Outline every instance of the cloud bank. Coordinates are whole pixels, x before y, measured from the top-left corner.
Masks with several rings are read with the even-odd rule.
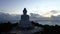
[[[52,24],[52,25],[56,24],[60,25],[60,20],[59,22],[60,18],[60,15],[56,16],[52,16],[51,18],[47,17],[44,17],[38,14],[30,13],[30,20],[33,21],[37,22],[41,24]],[[11,15],[7,13],[4,13],[0,12],[0,22],[4,22],[11,21],[12,23],[15,22],[19,21],[21,19],[21,15]]]

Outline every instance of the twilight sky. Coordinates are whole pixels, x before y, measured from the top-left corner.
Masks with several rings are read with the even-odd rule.
[[[0,0],[0,12],[2,12],[12,14],[22,14],[22,12],[23,8],[27,8],[28,14],[33,13],[35,13],[46,17],[50,17],[52,15],[56,15],[54,16],[60,15],[60,0]]]

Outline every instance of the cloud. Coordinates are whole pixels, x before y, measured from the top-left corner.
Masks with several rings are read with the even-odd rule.
[[[9,13],[9,14],[13,12],[9,10],[5,10],[1,9],[0,12],[5,13]]]
[[[5,10],[1,9],[0,12],[7,12],[9,11]]]
[[[38,14],[31,13],[29,14],[33,17],[42,17]]]
[[[12,15],[8,14],[9,13],[4,13],[0,12],[0,21],[9,21],[20,20],[21,19],[21,15],[14,15],[16,16]],[[46,18],[38,14],[35,14],[31,13],[30,19],[33,20],[31,19],[35,20],[39,20],[43,18],[43,19]]]
[[[48,17],[44,17],[38,14],[30,13],[31,17],[30,15],[30,19],[34,21],[35,20],[48,20]]]
[[[0,22],[4,22],[9,21],[14,22],[12,23],[19,21],[21,19],[21,15],[14,15],[16,16],[12,15],[8,14],[9,13],[4,13],[0,12]],[[45,21],[39,21],[42,20],[49,20],[49,19],[48,17],[44,17],[38,14],[31,13],[30,19],[33,21],[35,20],[36,23],[38,20],[38,23],[43,24],[53,24],[51,25],[58,24],[59,26],[60,23],[56,21],[55,22]],[[55,20],[60,20],[60,15],[56,16],[50,18],[52,21],[52,19]]]
[[[9,16],[9,14],[7,14],[0,12],[0,21],[2,22],[3,21],[7,21],[7,20]]]
[[[49,12],[53,13],[51,14],[55,14],[59,12],[60,11],[53,10]]]
[[[20,15],[15,15],[17,16],[11,15],[7,13],[0,12],[0,22],[4,22],[16,20],[20,20]]]

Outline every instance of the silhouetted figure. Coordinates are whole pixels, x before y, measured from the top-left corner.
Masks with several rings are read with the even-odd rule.
[[[29,20],[29,15],[27,15],[27,11],[25,7],[24,9],[23,11],[23,15],[21,15],[20,25],[19,23],[19,25],[23,28],[27,28],[32,26],[31,22]]]

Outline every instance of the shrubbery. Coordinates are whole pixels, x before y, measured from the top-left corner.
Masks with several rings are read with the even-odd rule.
[[[52,26],[54,25],[44,25],[36,23],[32,21],[32,24],[36,26],[41,27],[44,29],[42,32],[37,32],[34,34],[60,34],[60,26],[58,25]]]
[[[59,33],[60,34],[60,26],[58,25],[52,26],[54,25],[49,26],[51,25],[44,25],[36,23],[32,21],[33,22],[31,22],[33,26],[41,27],[45,30],[39,32],[33,33],[36,34],[58,34]],[[9,23],[0,23],[0,33],[3,32],[10,32],[8,31],[12,30],[13,27],[17,27],[18,30],[19,28],[18,23],[11,24],[11,22],[7,22]]]

